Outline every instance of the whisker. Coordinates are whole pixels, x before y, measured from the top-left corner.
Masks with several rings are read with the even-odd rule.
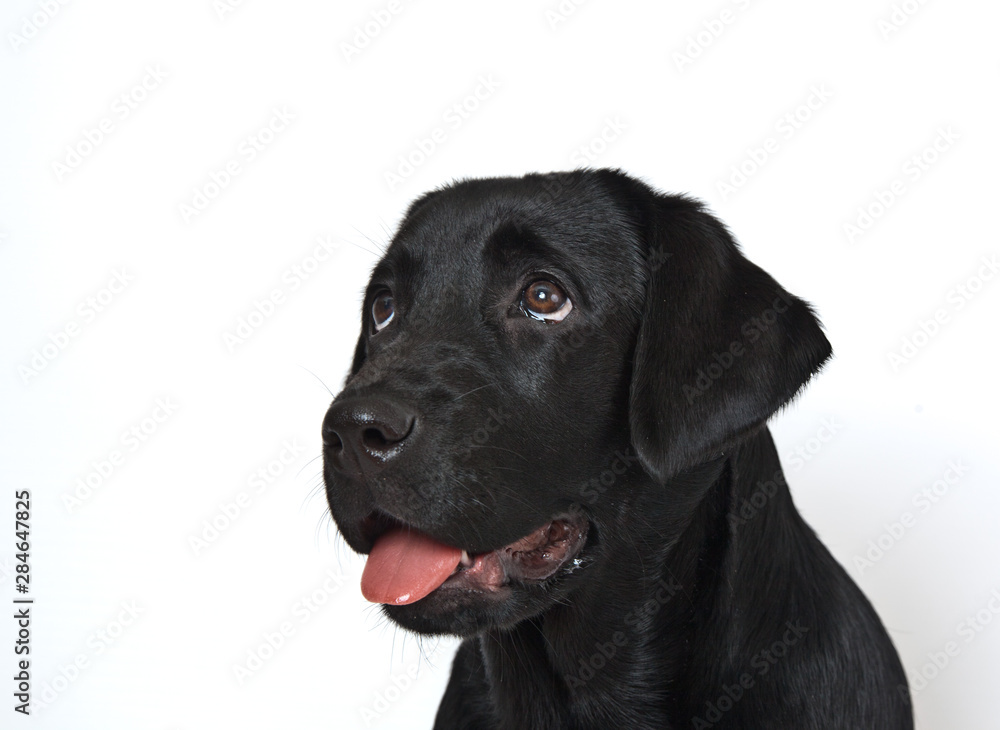
[[[353,229],[360,235],[378,248],[381,252],[376,252],[361,245],[355,241],[347,240],[347,242],[356,247],[367,252],[372,255],[380,258],[384,253],[384,249],[381,248],[379,244],[362,231],[356,227]]]
[[[495,383],[490,382],[472,389],[454,398],[452,402],[457,401],[472,393],[476,392],[485,388],[496,385]]]
[[[384,255],[388,248],[389,242],[381,242],[374,239],[363,231],[355,227],[355,231],[359,233],[364,238],[376,248],[379,256]],[[391,239],[391,233],[385,224],[385,220],[380,220],[380,225],[386,233],[387,237]]]
[[[296,474],[296,478],[300,476],[307,467],[318,459],[322,458],[323,454],[321,453],[315,457],[304,464]]]
[[[312,375],[320,382],[326,391],[330,394],[331,398],[335,397],[334,393],[318,375],[304,366],[300,365],[298,366]]]
[[[515,451],[501,447],[488,445],[489,444],[466,444],[471,449],[493,449],[511,454],[523,460],[527,460],[527,458]]]

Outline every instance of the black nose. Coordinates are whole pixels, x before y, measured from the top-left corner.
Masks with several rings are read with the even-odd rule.
[[[338,470],[355,476],[375,474],[400,454],[416,428],[417,418],[413,409],[391,399],[366,397],[362,398],[351,398],[334,403],[329,409],[323,422],[322,433],[326,455],[331,465]]]

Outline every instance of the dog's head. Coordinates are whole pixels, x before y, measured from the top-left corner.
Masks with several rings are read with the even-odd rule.
[[[688,198],[662,195],[616,171],[601,170],[462,182],[424,196],[411,206],[367,287],[352,370],[323,423],[326,492],[333,517],[351,548],[370,555],[362,586],[400,625],[420,632],[469,634],[514,624],[567,599],[591,571],[609,569],[611,534],[627,523],[639,491],[657,490],[690,511],[691,495],[683,495],[684,473],[714,459],[764,423],[824,363],[831,350],[808,306],[743,257],[723,225]]]

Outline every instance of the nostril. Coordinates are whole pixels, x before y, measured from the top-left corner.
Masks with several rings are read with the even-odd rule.
[[[366,428],[362,434],[362,441],[365,446],[376,451],[384,450],[390,443],[384,434],[377,428]]]
[[[338,452],[343,450],[343,442],[336,432],[331,431],[323,434],[323,441],[326,448]]]
[[[412,437],[417,428],[417,414],[412,408],[388,398],[354,397],[336,401],[327,412],[322,430],[325,454],[333,469],[354,475],[375,473],[400,455],[405,442]]]
[[[324,421],[321,431],[322,442],[325,448],[336,451],[342,451],[344,445],[340,435],[335,424],[331,422],[329,414]]]
[[[383,452],[407,439],[413,429],[414,420],[411,416],[394,422],[388,421],[371,425],[361,431],[361,442],[369,450],[375,452]]]

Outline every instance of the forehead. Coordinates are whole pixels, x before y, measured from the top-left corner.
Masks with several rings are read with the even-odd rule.
[[[375,276],[406,277],[413,289],[431,289],[456,283],[450,279],[459,273],[470,286],[482,286],[491,276],[534,267],[563,269],[586,287],[598,280],[609,288],[634,288],[641,283],[644,257],[637,224],[629,212],[603,185],[581,173],[465,181],[430,194],[414,203],[381,263],[376,267]]]

